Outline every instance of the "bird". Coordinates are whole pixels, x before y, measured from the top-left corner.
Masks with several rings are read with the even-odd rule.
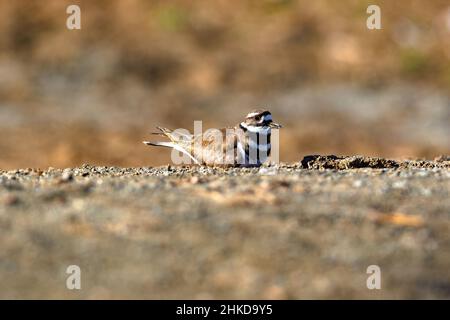
[[[163,136],[171,140],[167,142],[157,142],[143,141],[145,145],[171,148],[179,152],[180,157],[174,158],[172,152],[172,160],[178,164],[192,164],[212,166],[235,167],[258,167],[262,165],[270,155],[271,149],[271,130],[282,128],[280,124],[273,122],[272,115],[269,110],[257,109],[247,114],[244,120],[234,127],[227,127],[219,129],[211,129],[206,132],[192,135],[186,130],[172,130],[162,127],[156,127],[159,131],[151,134]]]

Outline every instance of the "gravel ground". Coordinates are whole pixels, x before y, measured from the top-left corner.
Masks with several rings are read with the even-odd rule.
[[[444,156],[432,161],[399,161],[359,157],[308,156],[298,163],[274,165],[248,169],[227,169],[200,167],[125,168],[84,166],[66,169],[0,171],[0,298],[218,298],[279,299],[318,298],[450,298],[450,158]],[[67,290],[66,285],[66,267],[77,264],[81,269],[81,290]],[[366,286],[368,265],[378,265],[381,269],[381,290],[369,290]]]

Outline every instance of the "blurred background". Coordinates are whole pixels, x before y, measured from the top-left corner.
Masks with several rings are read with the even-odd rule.
[[[145,147],[141,142],[156,125],[193,130],[193,120],[204,120],[203,129],[237,124],[249,110],[259,107],[270,109],[276,121],[282,123],[280,160],[297,161],[307,154],[358,154],[396,158],[431,158],[450,153],[450,5],[448,0],[416,1],[300,1],[278,0],[236,1],[222,0],[176,1],[117,0],[77,1],[73,0],[15,1],[0,0],[0,169],[35,167],[67,167],[83,164],[133,166],[162,165],[170,162],[170,151]],[[382,30],[368,30],[366,8],[370,3],[381,6]],[[68,30],[66,9],[71,3],[81,6],[81,30]]]

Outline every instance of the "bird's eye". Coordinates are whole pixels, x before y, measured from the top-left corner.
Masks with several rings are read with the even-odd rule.
[[[261,119],[261,116],[255,116],[255,120],[258,121]]]

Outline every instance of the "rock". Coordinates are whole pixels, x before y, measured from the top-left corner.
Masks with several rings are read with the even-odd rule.
[[[301,162],[303,168],[310,169],[330,169],[343,170],[347,169],[368,168],[380,169],[385,168],[398,168],[399,166],[397,161],[378,158],[358,156],[339,156],[331,155],[327,156],[313,155],[305,156]]]
[[[64,171],[61,177],[61,180],[64,182],[68,182],[73,180],[73,175],[72,173],[68,171]]]

